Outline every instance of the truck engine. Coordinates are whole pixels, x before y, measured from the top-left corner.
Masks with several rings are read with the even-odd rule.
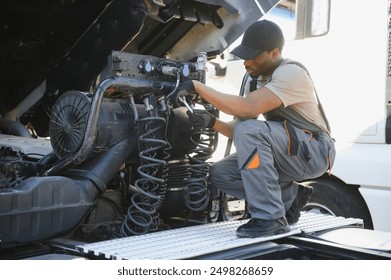
[[[108,66],[102,73],[93,93],[72,90],[65,93],[56,101],[50,117],[49,132],[52,151],[45,153],[24,151],[22,147],[8,146],[7,141],[13,143],[12,137],[2,137],[0,165],[1,174],[0,189],[1,210],[0,217],[2,244],[10,244],[36,241],[55,237],[61,234],[71,234],[73,238],[83,241],[103,240],[109,238],[141,234],[185,224],[192,218],[202,223],[211,218],[206,211],[210,203],[210,191],[207,181],[209,165],[207,161],[214,151],[217,139],[216,133],[212,131],[195,131],[191,126],[186,112],[197,103],[206,106],[211,113],[218,113],[196,96],[177,98],[176,93],[179,83],[188,79],[205,80],[206,54],[201,52],[196,62],[191,63],[114,51],[109,58]],[[40,141],[43,147],[49,145],[48,139],[26,139],[26,143],[32,140]]]

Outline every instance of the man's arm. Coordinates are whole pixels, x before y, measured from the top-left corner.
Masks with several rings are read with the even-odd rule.
[[[197,81],[193,81],[195,90],[201,97],[221,111],[234,116],[242,120],[254,118],[264,113],[272,110],[282,105],[280,98],[267,88],[263,87],[249,94],[245,97],[227,94],[214,90],[213,88],[209,87],[204,84]],[[224,132],[227,127],[220,127],[220,124],[216,124],[214,128],[215,130],[220,129]],[[232,136],[232,127],[230,133]]]
[[[233,136],[233,128],[235,124],[236,120],[233,120],[229,122],[224,122],[218,119],[216,119],[215,126],[214,124],[213,128],[215,131],[220,133],[229,138],[232,138]]]

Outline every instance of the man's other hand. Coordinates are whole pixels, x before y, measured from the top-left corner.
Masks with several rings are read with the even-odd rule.
[[[192,125],[195,130],[202,130],[206,128],[213,128],[214,125],[216,121],[216,117],[210,113],[205,110],[202,110],[194,109],[193,112],[187,111],[187,114]]]

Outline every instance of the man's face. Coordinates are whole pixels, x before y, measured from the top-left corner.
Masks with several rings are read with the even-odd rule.
[[[276,49],[272,51],[265,51],[260,54],[255,58],[251,60],[245,60],[244,63],[245,68],[247,73],[252,77],[256,77],[260,75],[265,76],[270,75],[273,71],[275,68],[275,61],[276,53],[275,53],[277,49]]]

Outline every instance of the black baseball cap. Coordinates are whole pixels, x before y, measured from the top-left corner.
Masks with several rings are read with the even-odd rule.
[[[256,58],[260,54],[265,51],[271,50],[275,48],[282,50],[284,43],[284,37],[282,31],[278,25],[268,20],[262,20],[254,23],[248,27],[243,36],[241,44],[230,53],[244,60],[250,60]]]

